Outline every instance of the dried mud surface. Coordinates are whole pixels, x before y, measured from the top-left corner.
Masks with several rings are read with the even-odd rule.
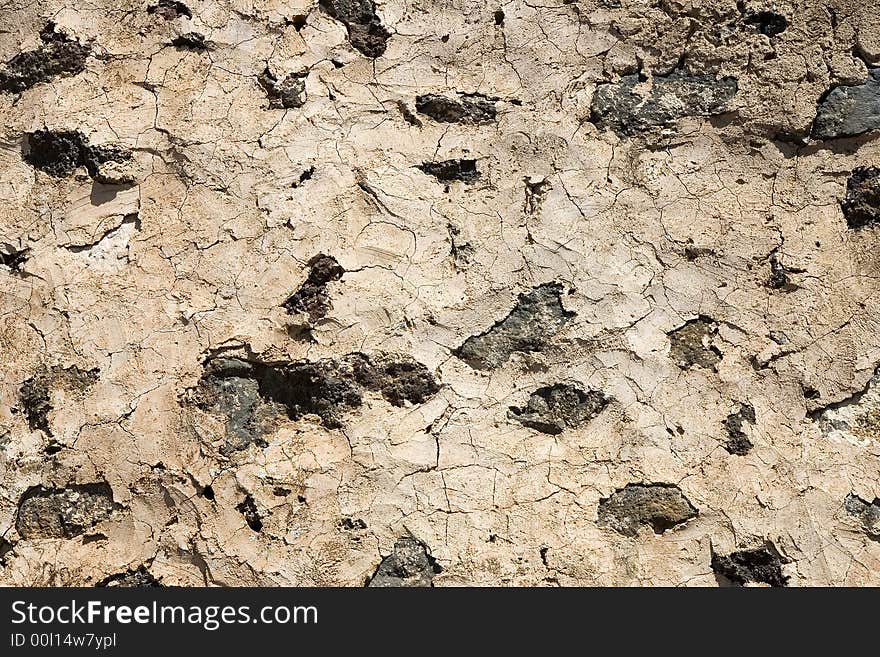
[[[844,0],[595,0],[411,3],[394,0],[159,0],[76,3],[42,0],[0,7],[0,557],[0,584],[86,586],[329,585],[333,586],[572,585],[770,586],[880,585],[880,17],[872,3]]]

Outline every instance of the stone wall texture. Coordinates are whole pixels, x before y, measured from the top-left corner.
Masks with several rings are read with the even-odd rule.
[[[740,586],[880,585],[880,11],[858,0],[380,0],[13,1],[0,11],[0,585]]]

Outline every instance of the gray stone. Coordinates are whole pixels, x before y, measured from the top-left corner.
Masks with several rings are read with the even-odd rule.
[[[610,400],[601,392],[593,390],[584,390],[576,385],[565,383],[559,383],[539,388],[532,393],[525,407],[510,407],[508,417],[536,430],[549,434],[559,434],[567,428],[580,426],[597,415],[606,407]]]
[[[658,127],[669,127],[683,117],[705,117],[720,114],[727,110],[727,105],[737,92],[738,84],[736,78],[717,79],[711,76],[674,74],[667,77],[654,77],[650,89],[643,95],[636,88],[640,81],[639,75],[624,76],[618,83],[599,85],[596,89],[591,106],[591,120],[597,127],[610,129],[622,136],[630,136]]]
[[[438,573],[442,571],[435,559],[428,554],[426,546],[418,540],[408,537],[404,537],[397,540],[392,553],[381,561],[375,573],[368,583],[368,587],[431,587],[433,578]]]
[[[40,486],[29,489],[24,495],[19,503],[16,524],[17,532],[25,539],[60,538],[69,539],[82,534],[96,524],[110,517],[115,507],[110,486],[105,483],[95,483],[82,485],[71,485],[62,489],[46,489]]]
[[[863,85],[843,86],[833,88],[819,104],[812,134],[814,138],[822,140],[856,136],[880,129],[880,68],[869,70],[869,78]]]
[[[643,525],[649,525],[656,534],[661,534],[668,529],[688,521],[698,515],[698,511],[682,493],[678,486],[670,484],[654,483],[648,484],[630,483],[607,498],[600,500],[598,511],[599,522],[626,536],[636,536]]]
[[[347,28],[349,40],[352,46],[366,56],[372,58],[380,57],[386,50],[386,44],[391,35],[381,22],[376,12],[375,3],[370,0],[319,0],[319,6],[323,11],[344,24]]]
[[[317,415],[328,428],[341,428],[346,413],[362,405],[364,390],[379,392],[390,403],[396,406],[422,403],[439,391],[439,385],[431,373],[424,365],[405,355],[378,352],[371,355],[352,353],[339,360],[325,359],[314,361],[269,362],[247,361],[235,358],[216,358],[209,361],[192,399],[198,408],[226,416],[227,442],[220,452],[226,454],[245,449],[252,443],[265,448],[265,425],[280,411],[293,421],[309,414]]]
[[[279,81],[268,67],[257,77],[270,99],[270,107],[276,109],[282,108],[287,109],[300,108],[306,101],[305,85],[307,73],[290,73]]]
[[[722,357],[721,352],[711,344],[711,338],[717,331],[717,326],[711,318],[701,317],[688,321],[682,326],[672,331],[668,335],[671,343],[670,356],[675,363],[683,369],[695,366],[713,370]]]
[[[576,313],[564,309],[561,299],[563,287],[560,283],[545,283],[528,292],[519,295],[517,303],[508,315],[482,334],[470,337],[453,353],[474,368],[484,370],[496,368],[504,364],[514,352],[533,352],[543,350],[550,340]]]
[[[880,509],[880,498],[875,498],[871,503],[851,493],[846,496],[844,503],[844,508],[849,514],[854,516],[861,520],[864,529],[868,535],[876,538],[880,538]]]
[[[438,122],[479,124],[493,121],[496,116],[495,102],[484,96],[476,94],[463,94],[458,100],[435,94],[427,94],[416,97],[416,108],[419,113],[426,115]]]

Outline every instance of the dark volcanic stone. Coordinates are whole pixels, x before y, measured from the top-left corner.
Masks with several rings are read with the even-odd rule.
[[[745,455],[752,449],[753,445],[749,439],[744,429],[745,424],[754,425],[756,418],[753,406],[749,404],[741,404],[738,412],[728,415],[725,421],[725,427],[728,433],[729,439],[724,446],[729,453],[736,455]]]
[[[433,578],[438,573],[442,572],[442,568],[437,564],[435,559],[428,554],[426,546],[415,539],[408,537],[397,539],[392,554],[384,558],[368,583],[368,587],[431,587]]]
[[[287,109],[300,108],[306,101],[305,84],[307,73],[292,73],[286,76],[283,80],[279,81],[267,67],[259,77],[259,81],[265,90],[270,99],[270,107],[276,109],[282,108]]]
[[[457,159],[437,162],[427,162],[422,164],[418,168],[428,175],[431,175],[443,182],[460,181],[468,183],[476,180],[480,177],[476,165],[476,160],[472,159]]]
[[[440,388],[430,371],[422,364],[407,356],[400,355],[376,354],[370,357],[363,354],[355,353],[344,357],[343,362],[346,368],[351,368],[352,375],[357,382],[366,389],[379,391],[387,401],[396,406],[404,406],[407,402],[415,404],[423,403],[435,394]]]
[[[55,367],[41,371],[24,381],[19,390],[19,405],[27,420],[30,429],[43,431],[47,436],[52,436],[48,416],[53,407],[51,401],[51,391],[54,386],[83,390],[88,388],[96,382],[98,377],[98,369],[83,370],[76,366],[72,366],[68,368]]]
[[[16,524],[17,532],[25,539],[54,538],[72,538],[82,534],[96,524],[110,517],[114,509],[112,491],[107,483],[97,483],[82,485],[71,485],[63,489],[46,489],[40,486],[29,489],[19,503]]]
[[[697,366],[712,370],[721,359],[722,355],[719,350],[710,344],[710,340],[717,330],[717,325],[708,317],[699,317],[672,331],[668,334],[671,344],[670,356],[675,363],[682,368]]]
[[[773,543],[768,542],[760,548],[740,550],[724,556],[713,553],[711,564],[713,571],[735,584],[742,585],[749,582],[764,583],[774,587],[785,587],[789,578],[783,575],[781,570],[782,560]]]
[[[537,389],[531,395],[526,407],[510,407],[508,417],[536,430],[549,434],[559,434],[567,428],[580,426],[600,413],[610,401],[603,393],[593,390],[583,390],[578,386],[566,383],[559,383]]]
[[[235,507],[243,515],[248,526],[255,532],[260,532],[263,526],[262,519],[259,513],[254,500],[252,496],[249,493],[242,502]]]
[[[600,500],[598,511],[599,522],[626,536],[637,536],[641,525],[650,525],[655,534],[661,534],[668,529],[685,522],[697,516],[699,512],[682,493],[678,486],[670,484],[648,484],[630,483],[607,498]]]
[[[754,26],[756,30],[762,34],[769,36],[775,36],[785,31],[789,25],[788,19],[782,15],[772,11],[760,11],[750,15],[745,19],[747,23]]]
[[[198,408],[224,415],[227,421],[227,442],[220,452],[226,454],[247,448],[251,444],[266,447],[264,424],[281,408],[291,420],[297,420],[308,414],[317,415],[327,428],[339,428],[346,413],[362,405],[364,390],[379,391],[387,401],[396,406],[422,403],[439,391],[439,385],[425,366],[409,357],[378,352],[369,356],[358,353],[349,354],[339,360],[327,359],[315,361],[269,362],[250,362],[235,358],[216,358],[209,361],[193,399]]]
[[[184,3],[174,0],[160,0],[157,4],[148,6],[147,11],[151,14],[155,14],[166,20],[173,20],[180,16],[184,16],[188,18],[192,18],[192,14],[190,10]]]
[[[0,90],[12,93],[19,93],[37,84],[48,81],[60,75],[75,75],[85,70],[85,63],[90,53],[90,47],[55,31],[55,25],[50,21],[39,34],[44,44],[35,50],[21,52],[7,62],[4,70],[0,72]]]
[[[370,0],[319,0],[319,6],[323,11],[344,24],[347,28],[349,40],[352,46],[367,57],[376,58],[385,53],[387,41],[391,35],[382,24],[375,10],[375,3]]]
[[[871,536],[875,538],[880,537],[880,503],[880,498],[875,498],[871,503],[851,493],[846,496],[844,503],[844,509],[850,514],[860,519],[866,532]]]
[[[419,113],[426,115],[439,122],[455,123],[459,122],[476,124],[489,122],[495,119],[496,115],[495,102],[481,95],[471,94],[462,95],[460,100],[455,100],[438,94],[417,95],[416,102],[416,108]]]
[[[843,213],[849,228],[856,229],[880,223],[880,168],[874,167],[857,167],[852,172],[847,182],[847,191],[846,196],[841,205]]]
[[[869,70],[869,78],[864,84],[855,86],[842,86],[832,89],[818,105],[817,115],[813,125],[812,136],[817,139],[826,140],[843,137],[852,137],[880,129],[880,68]]]
[[[550,340],[576,313],[564,310],[561,299],[563,287],[558,283],[546,283],[520,295],[512,311],[484,333],[470,337],[453,353],[474,368],[483,370],[496,368],[505,363],[514,352],[531,352],[543,350]]]
[[[73,173],[83,162],[83,156],[85,148],[85,139],[81,133],[74,131],[60,131],[39,130],[26,134],[28,152],[25,158],[31,165],[55,177],[64,177]]]
[[[284,302],[283,306],[287,309],[288,313],[307,312],[312,322],[325,316],[331,306],[329,294],[326,289],[329,282],[341,279],[345,271],[332,256],[320,254],[313,257],[308,263],[309,273],[306,280],[296,292]]]
[[[98,182],[109,184],[113,184],[115,180],[104,176],[101,171],[101,166],[109,162],[127,163],[131,161],[132,157],[131,152],[127,149],[114,145],[99,145],[95,146],[87,145],[83,148],[82,162],[88,171],[90,176]]]
[[[211,49],[211,43],[207,41],[203,34],[196,32],[189,32],[176,37],[172,40],[171,45],[178,49],[195,51],[199,52],[203,51],[207,51]]]
[[[608,128],[622,136],[629,136],[658,127],[668,127],[683,117],[704,117],[720,114],[726,111],[727,103],[737,94],[738,84],[735,78],[723,78],[719,80],[709,76],[688,76],[676,74],[665,77],[655,77],[649,91],[643,96],[636,88],[640,81],[639,75],[624,76],[618,83],[598,85],[594,95],[591,110],[591,120],[598,128]]]
[[[91,177],[99,182],[111,184],[113,180],[105,179],[101,172],[101,166],[109,162],[127,163],[132,159],[131,151],[115,145],[90,145],[84,135],[77,131],[62,131],[38,130],[25,134],[26,152],[23,158],[36,168],[56,177],[64,177],[70,175],[80,166],[85,166]]]

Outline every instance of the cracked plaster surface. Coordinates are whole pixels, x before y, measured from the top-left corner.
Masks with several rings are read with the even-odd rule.
[[[880,17],[868,3],[845,0],[679,0],[325,3],[291,0],[70,3],[44,0],[1,4],[0,61],[21,63],[78,43],[89,52],[82,68],[52,63],[0,94],[0,579],[3,585],[365,585],[548,585],[880,585],[880,544],[848,501],[880,499],[880,399],[875,372],[880,361],[879,227],[848,227],[841,208],[853,169],[880,165],[871,105],[858,106],[855,135],[820,140],[816,111],[845,111],[851,97],[872,103],[871,70],[880,66]],[[400,354],[381,374],[406,390],[414,367],[429,390],[391,404],[378,388],[330,367],[315,388],[339,406],[339,427],[316,416],[273,412],[252,380],[213,405],[191,402],[211,361],[222,357],[245,363],[337,363],[351,354]],[[600,392],[609,402],[594,416],[549,435],[509,417],[539,390],[562,383]],[[557,320],[516,339],[480,340],[506,349],[471,366],[457,355],[470,338],[516,329],[522,299],[546,289],[558,290]],[[41,131],[80,135],[54,175],[34,166],[26,136]],[[239,449],[224,449],[231,420],[256,407],[261,438]],[[656,532],[642,509],[657,513],[651,490],[688,504]],[[748,449],[731,454],[728,418],[745,408]],[[322,312],[309,314],[283,304],[306,285],[316,287]],[[296,102],[280,103],[265,80],[296,81]],[[316,256],[334,258],[333,276],[309,279]],[[599,519],[600,502],[611,498],[623,533]],[[47,413],[45,426],[27,422],[32,403]],[[52,372],[90,372],[88,386]],[[426,174],[426,163],[444,163],[449,177]],[[623,489],[649,496],[629,510]],[[479,121],[468,118],[467,98],[479,98]],[[595,121],[594,99],[602,97],[602,121]],[[626,101],[611,109],[617,84]]]

